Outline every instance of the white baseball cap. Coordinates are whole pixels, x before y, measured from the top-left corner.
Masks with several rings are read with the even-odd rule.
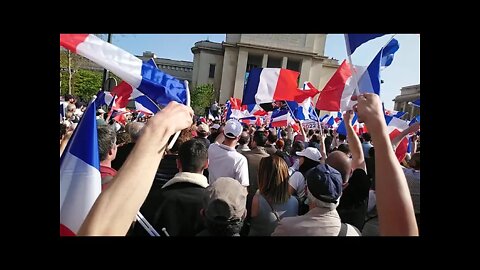
[[[317,148],[312,147],[308,147],[303,150],[304,151],[298,152],[296,152],[296,155],[301,156],[308,158],[313,161],[320,161],[322,157],[321,154]]]
[[[233,139],[239,137],[243,130],[243,128],[241,124],[238,120],[234,119],[231,119],[227,121],[224,128],[224,133],[225,137]]]

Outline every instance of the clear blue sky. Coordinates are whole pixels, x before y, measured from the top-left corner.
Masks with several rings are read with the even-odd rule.
[[[159,57],[177,60],[193,61],[193,56],[191,49],[195,42],[208,39],[215,42],[220,42],[225,41],[225,34],[127,34],[123,35],[119,34],[114,34],[112,38],[113,43],[131,53],[136,55],[140,55],[145,51],[152,51]],[[399,41],[400,49],[396,52],[393,63],[380,74],[384,82],[381,86],[381,98],[387,109],[393,109],[393,98],[400,94],[400,88],[406,86],[420,83],[420,34],[398,34],[394,37]],[[386,35],[370,41],[358,48],[352,56],[352,60],[355,65],[367,66],[383,45],[387,43],[392,35]],[[327,39],[325,53],[326,56],[338,59],[340,64],[347,57],[346,52],[343,34],[328,34]]]

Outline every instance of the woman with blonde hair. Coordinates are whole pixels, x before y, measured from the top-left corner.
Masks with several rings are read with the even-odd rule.
[[[280,156],[273,155],[271,156],[262,158],[259,165],[258,176],[258,185],[259,189],[255,195],[252,202],[251,217],[249,236],[270,236],[276,227],[279,221],[284,217],[298,216],[298,202],[296,198],[290,195],[288,179],[289,177],[287,164]]]

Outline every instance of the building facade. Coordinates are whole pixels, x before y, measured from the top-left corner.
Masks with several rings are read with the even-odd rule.
[[[326,34],[226,34],[226,41],[221,43],[206,41],[197,41],[192,49],[194,56],[192,85],[213,84],[215,92],[215,100],[222,104],[230,97],[234,97],[242,99],[244,86],[250,70],[255,67],[278,68],[285,68],[300,72],[299,82],[309,81],[320,90],[322,89],[339,66],[338,61],[324,56]]]
[[[416,84],[418,85],[414,85],[403,87],[401,89],[401,94],[397,96],[393,99],[394,103],[394,110],[408,112],[408,116],[406,118],[410,119],[420,114],[420,108],[409,104],[407,103],[412,102],[420,98],[420,84]]]

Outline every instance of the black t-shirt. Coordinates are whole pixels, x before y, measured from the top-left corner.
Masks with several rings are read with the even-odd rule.
[[[360,230],[362,229],[367,210],[369,193],[371,182],[369,178],[364,170],[359,168],[354,171],[352,175],[349,179],[348,186],[343,190],[339,206],[337,207],[337,211],[341,218],[342,222],[350,224],[356,227]]]

